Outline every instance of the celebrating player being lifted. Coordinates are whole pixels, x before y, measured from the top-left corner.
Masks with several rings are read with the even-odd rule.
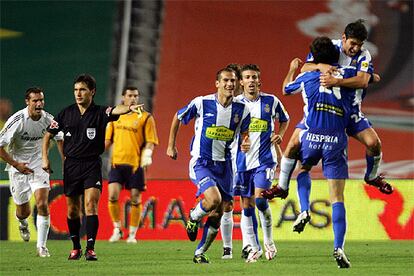
[[[217,235],[223,210],[223,202],[232,200],[233,192],[233,180],[230,147],[235,138],[239,137],[239,144],[243,152],[249,151],[250,145],[248,134],[248,129],[250,121],[250,115],[246,105],[232,98],[237,80],[235,71],[229,67],[217,71],[215,84],[217,89],[217,93],[205,96],[201,96],[194,99],[185,107],[181,109],[174,115],[171,126],[167,151],[167,155],[173,159],[177,159],[176,137],[181,123],[187,124],[191,119],[195,119],[195,135],[191,147],[190,177],[198,188],[196,196],[205,195],[190,212],[190,217],[186,225],[187,234],[191,241],[196,241],[198,230],[198,224],[204,216],[208,216],[204,229],[203,237],[195,251],[193,261],[197,263],[209,263],[209,259],[205,254]]]
[[[19,229],[21,237],[25,241],[29,241],[30,235],[27,219],[31,211],[29,201],[33,192],[35,199],[38,213],[36,217],[37,235],[37,255],[41,257],[49,257],[50,254],[46,246],[46,243],[50,225],[50,219],[48,203],[48,197],[50,188],[49,183],[49,174],[42,169],[42,154],[41,149],[43,136],[47,128],[53,120],[53,116],[44,111],[44,97],[43,90],[37,87],[33,87],[26,90],[25,96],[25,100],[27,107],[13,114],[7,121],[4,127],[0,133],[0,157],[8,163],[6,169],[9,175],[11,193],[16,206],[16,217],[19,222]],[[62,153],[62,138],[61,133],[55,137],[58,142],[59,151]],[[8,153],[4,148],[9,144]]]
[[[344,246],[346,227],[346,215],[344,201],[345,180],[348,176],[347,151],[347,143],[348,139],[345,131],[350,122],[352,109],[349,95],[351,88],[335,87],[331,89],[322,87],[319,80],[320,76],[320,71],[312,71],[301,74],[294,80],[295,73],[299,66],[299,59],[295,58],[291,63],[289,70],[285,78],[283,91],[286,95],[302,92],[305,106],[303,123],[308,127],[300,131],[300,148],[299,153],[302,171],[307,172],[322,159],[323,174],[328,179],[329,193],[332,206],[332,220],[334,236],[334,251],[333,255],[339,268],[350,268],[350,263],[344,252]],[[330,39],[326,37],[318,37],[311,43],[311,50],[316,62],[331,64],[335,63],[339,55]],[[344,70],[342,77],[345,78],[354,76],[355,69]],[[302,206],[301,191],[299,189],[300,201]]]
[[[346,96],[352,97],[352,101],[349,125],[347,127],[347,134],[362,143],[366,148],[366,156],[367,166],[364,179],[366,183],[375,187],[385,194],[391,194],[393,190],[392,186],[384,180],[383,176],[378,174],[378,172],[382,157],[381,142],[377,134],[369,121],[364,115],[361,110],[361,104],[366,92],[370,79],[375,80],[376,76],[372,71],[371,56],[368,50],[363,48],[362,46],[368,35],[362,19],[347,25],[341,40],[332,40],[339,55],[337,63],[341,66],[352,66],[356,72],[354,76],[346,79],[338,79],[333,77],[328,73],[321,75],[321,85],[326,87],[337,86],[353,88],[351,93]],[[285,198],[288,194],[288,185],[290,176],[295,168],[299,143],[298,137],[300,132],[305,126],[300,123],[295,130],[288,144],[281,162],[281,171],[278,185],[265,193],[265,197],[269,198],[278,197]],[[315,63],[312,53],[308,55],[307,63],[303,66],[302,71],[319,70],[322,72],[327,72],[332,69],[332,64]],[[304,171],[300,176],[301,181],[310,183],[310,176]]]

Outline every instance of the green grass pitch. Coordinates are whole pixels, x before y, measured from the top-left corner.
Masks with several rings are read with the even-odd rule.
[[[283,241],[277,243],[278,254],[275,260],[268,261],[263,257],[256,263],[247,264],[240,256],[241,241],[234,241],[233,260],[221,260],[222,246],[221,241],[215,241],[207,254],[211,259],[211,264],[193,264],[192,259],[194,250],[197,244],[189,241],[140,241],[136,244],[128,244],[121,242],[112,244],[105,241],[97,241],[96,250],[99,260],[95,262],[86,262],[83,257],[80,261],[68,261],[67,257],[71,248],[71,241],[48,241],[48,247],[52,256],[44,259],[35,256],[35,243],[1,241],[0,246],[0,275],[191,275],[203,274],[224,275],[331,275],[337,274],[356,275],[414,275],[414,241],[372,241],[362,242],[350,241],[346,243],[346,252],[353,266],[349,269],[338,269],[332,255],[332,241],[317,242]]]

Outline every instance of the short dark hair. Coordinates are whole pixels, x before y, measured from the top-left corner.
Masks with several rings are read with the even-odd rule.
[[[223,68],[218,71],[217,71],[216,75],[216,79],[218,82],[221,78],[221,73],[223,72],[227,72],[234,73],[236,76],[237,78],[237,72],[233,69],[228,67],[224,67],[226,68]]]
[[[362,19],[360,19],[347,25],[344,32],[346,38],[353,38],[358,40],[362,42],[366,40],[368,36],[368,32],[364,24],[362,23],[366,22]]]
[[[82,74],[78,76],[77,76],[74,81],[74,84],[82,82],[86,84],[89,90],[93,90],[96,89],[96,81],[94,77],[88,74]]]
[[[234,70],[236,74],[236,76],[240,81],[241,77],[241,65],[237,63],[231,63],[227,65],[226,68],[229,68]]]
[[[318,37],[316,38],[315,38],[310,46],[310,50],[314,58],[314,63],[318,63],[333,64],[338,62],[339,56],[339,52],[334,45],[329,37]]]
[[[27,89],[25,93],[25,99],[28,100],[31,98],[30,95],[30,94],[35,93],[33,94],[38,94],[43,93],[43,89],[39,87],[31,87]]]
[[[259,77],[260,77],[260,72],[261,74],[259,66],[255,64],[244,64],[241,68],[240,72],[242,73],[243,72],[249,70],[255,71],[257,72]]]
[[[122,92],[122,96],[123,96],[125,95],[127,90],[137,90],[139,95],[139,91],[137,87],[133,86],[128,86],[124,88]]]

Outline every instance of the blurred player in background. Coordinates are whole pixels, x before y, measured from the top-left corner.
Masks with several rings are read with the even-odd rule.
[[[30,234],[27,219],[31,213],[30,200],[32,193],[34,194],[37,210],[36,222],[37,232],[37,255],[40,257],[49,257],[50,253],[46,245],[50,224],[50,218],[48,202],[48,197],[50,188],[49,179],[49,174],[42,169],[42,154],[41,150],[43,136],[53,119],[52,115],[44,111],[44,94],[42,89],[37,87],[32,87],[26,90],[25,96],[25,100],[27,107],[13,114],[7,121],[4,127],[0,133],[0,157],[8,163],[5,170],[9,172],[10,190],[14,201],[16,205],[16,217],[19,222],[19,230],[21,237],[24,241],[28,242],[30,238]],[[62,155],[62,134],[55,137],[58,142],[58,149]],[[8,145],[8,152],[4,149]]]
[[[237,99],[246,104],[251,114],[251,122],[249,126],[249,136],[251,143],[251,149],[246,154],[237,149],[237,173],[235,178],[234,195],[240,195],[242,198],[242,205],[243,209],[242,213],[241,226],[243,237],[243,250],[250,254],[246,257],[246,262],[256,262],[263,253],[260,246],[257,235],[257,229],[258,227],[255,210],[255,206],[257,206],[264,236],[264,241],[265,255],[268,260],[272,260],[276,255],[277,250],[273,240],[272,227],[272,214],[267,200],[260,193],[271,186],[274,176],[276,167],[278,160],[281,156],[282,152],[279,146],[289,123],[289,117],[281,102],[276,96],[259,91],[261,83],[260,76],[260,70],[258,66],[254,64],[247,64],[242,66],[241,71],[242,78],[240,82],[244,90],[243,94],[238,96]],[[275,121],[278,121],[279,124],[276,130]]]
[[[67,205],[67,222],[71,239],[74,246],[67,260],[79,260],[82,255],[80,240],[81,217],[82,211],[81,205],[83,196],[86,219],[86,230],[87,242],[85,256],[86,261],[96,261],[95,242],[99,226],[98,211],[98,206],[102,188],[102,163],[100,155],[105,151],[105,132],[107,123],[118,119],[120,115],[130,112],[139,112],[140,105],[119,105],[115,107],[102,106],[96,105],[93,99],[96,93],[96,82],[93,76],[86,74],[78,75],[73,83],[75,103],[63,109],[52,122],[48,128],[43,140],[42,165],[44,170],[50,172],[50,164],[47,151],[51,139],[61,130],[64,134],[64,189]]]
[[[202,218],[209,215],[204,226],[203,236],[194,254],[193,262],[198,263],[209,263],[209,259],[205,254],[217,235],[223,213],[223,202],[232,200],[233,192],[233,187],[232,159],[230,151],[232,142],[240,135],[239,144],[243,151],[248,151],[250,147],[248,135],[248,128],[250,121],[250,113],[244,104],[233,99],[233,94],[236,87],[237,78],[234,70],[230,68],[225,68],[217,71],[215,84],[218,93],[205,96],[201,96],[194,99],[185,107],[181,109],[174,115],[171,126],[167,151],[167,155],[173,159],[177,159],[176,137],[181,123],[188,124],[191,119],[195,119],[195,136],[191,145],[190,177],[198,189],[195,197],[204,196],[191,211],[186,227],[188,237],[192,241],[197,240],[198,225]]]
[[[324,175],[328,181],[329,191],[332,208],[332,220],[334,236],[334,250],[333,255],[339,268],[349,268],[351,265],[344,252],[344,245],[346,229],[346,214],[344,202],[344,195],[345,181],[348,177],[347,144],[348,138],[345,130],[349,124],[352,103],[347,94],[352,89],[343,87],[323,88],[319,80],[321,73],[317,71],[306,72],[301,74],[294,80],[294,75],[300,64],[300,60],[296,58],[291,62],[289,70],[285,78],[283,94],[287,95],[302,92],[305,105],[304,109],[305,115],[303,122],[306,127],[300,131],[300,149],[299,153],[301,164],[301,171],[307,172],[321,160]],[[311,51],[315,61],[319,63],[334,64],[338,59],[339,54],[331,40],[326,37],[315,38],[311,45]],[[351,69],[341,77],[354,76],[354,69]],[[304,196],[299,188],[299,199]]]
[[[126,243],[137,243],[136,236],[140,221],[142,208],[141,192],[146,191],[145,177],[144,170],[152,164],[152,155],[155,145],[158,145],[158,138],[156,128],[155,121],[152,115],[143,109],[140,114],[131,112],[120,116],[118,120],[113,122],[109,122],[107,126],[105,140],[105,147],[107,151],[113,145],[111,163],[111,169],[109,173],[108,190],[109,194],[108,203],[108,209],[114,226],[113,233],[109,240],[111,243],[119,240],[123,237],[123,233],[121,229],[120,205],[118,201],[121,190],[123,186],[130,191],[130,205],[129,234]],[[139,90],[135,87],[126,87],[122,93],[122,103],[127,106],[137,104],[139,100]]]

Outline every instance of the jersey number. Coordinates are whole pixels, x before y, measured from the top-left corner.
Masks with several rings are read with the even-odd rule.
[[[340,87],[334,87],[328,88],[321,86],[319,88],[319,92],[322,93],[332,94],[333,93],[335,97],[339,100],[341,99]]]

